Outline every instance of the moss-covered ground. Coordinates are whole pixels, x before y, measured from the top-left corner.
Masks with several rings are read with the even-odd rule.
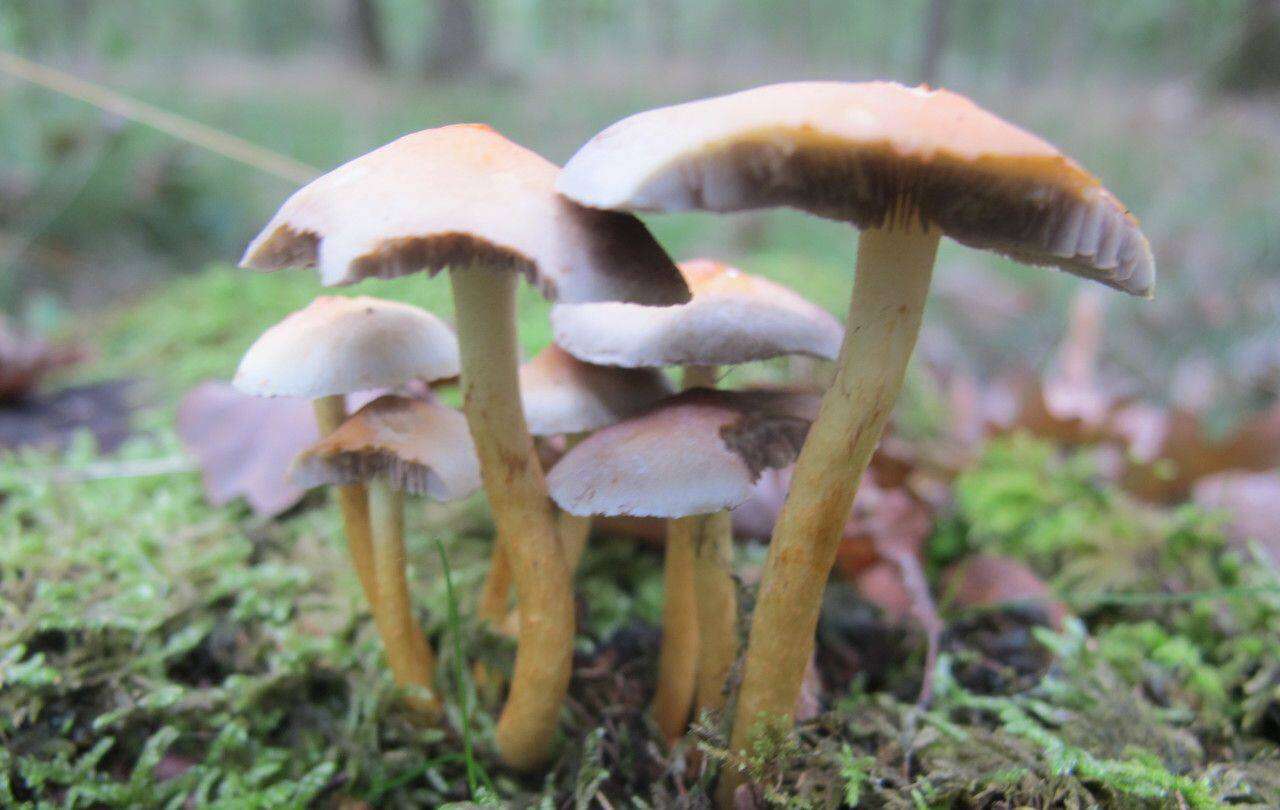
[[[410,565],[419,611],[443,658],[450,717],[446,728],[417,727],[401,709],[343,552],[335,508],[315,497],[279,521],[261,522],[241,506],[209,507],[192,472],[154,474],[139,462],[181,456],[169,419],[177,395],[205,376],[228,376],[239,353],[258,331],[317,292],[304,274],[255,277],[215,268],[92,323],[103,357],[86,375],[138,377],[138,434],[107,459],[82,439],[64,454],[22,453],[0,458],[0,807],[432,807],[470,801],[537,807],[704,807],[708,772],[730,759],[755,771],[769,803],[787,807],[1280,807],[1280,584],[1275,567],[1249,549],[1226,544],[1213,515],[1138,505],[1096,475],[1087,458],[1024,438],[997,440],[953,483],[954,498],[925,551],[930,573],[974,550],[996,551],[1027,561],[1070,607],[1075,618],[1055,633],[1034,608],[949,613],[932,705],[917,708],[924,639],[897,631],[847,586],[833,583],[821,629],[819,663],[827,682],[819,716],[741,760],[725,752],[717,718],[706,718],[671,752],[643,714],[652,681],[661,595],[659,558],[653,549],[622,538],[594,542],[576,582],[581,615],[578,657],[556,768],[543,778],[520,778],[496,765],[490,746],[494,696],[478,694],[458,656],[509,665],[510,643],[485,634],[471,621],[471,600],[483,571],[492,531],[482,501],[410,509]],[[443,287],[410,279],[371,290],[447,311]],[[548,339],[541,303],[526,295],[524,335],[532,349]],[[876,661],[856,675],[838,662]],[[747,548],[743,563],[759,561],[760,549]],[[462,729],[475,743],[468,757]]]

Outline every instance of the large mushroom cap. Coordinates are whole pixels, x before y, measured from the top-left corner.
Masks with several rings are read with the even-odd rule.
[[[364,406],[332,433],[297,457],[291,470],[291,479],[300,486],[345,485],[360,483],[376,477],[384,477],[392,487],[413,494],[424,494],[440,501],[458,500],[472,494],[480,487],[479,463],[465,419],[462,414],[441,404],[394,396],[383,396]]]
[[[448,326],[436,316],[412,305],[369,297],[321,297],[264,332],[244,355],[233,382],[240,391],[260,396],[289,396],[315,398],[381,388],[395,388],[414,378],[429,382],[458,376],[460,363],[457,339]]]
[[[667,365],[713,365],[732,364],[796,354],[832,359],[838,354],[844,331],[836,317],[784,286],[712,260],[683,261],[679,267],[693,295],[690,303],[669,307],[655,307],[615,302],[556,305],[550,314],[556,341],[571,354],[588,362],[628,367],[655,367]]]
[[[790,393],[728,392],[694,389],[669,399],[643,415],[606,428],[588,437],[566,454],[548,474],[548,492],[561,508],[575,515],[627,515],[672,518],[714,512],[741,504],[750,496],[754,482],[764,468],[784,467],[794,461],[817,406],[817,397]]]
[[[883,82],[859,83],[817,82],[778,84],[640,113],[612,125],[586,144],[567,164],[557,182],[561,192],[580,203],[605,209],[667,211],[698,209],[723,212],[785,205],[866,228],[883,226],[907,211],[965,245],[1000,252],[1026,263],[1052,265],[1134,294],[1148,294],[1154,283],[1154,260],[1136,219],[1091,175],[1044,140],[1006,122],[955,93]]]
[[[521,366],[519,373],[520,386],[526,420],[532,435],[545,436],[580,433],[598,429],[635,414],[673,394],[673,385],[659,371],[617,368],[591,364],[575,358],[558,346],[552,344],[534,358]]]
[[[325,285],[350,284],[369,277],[392,278],[424,270],[433,275],[446,267],[477,265],[522,272],[548,299],[568,301],[623,300],[655,304],[680,303],[689,297],[671,261],[641,223],[629,215],[583,208],[554,193],[556,166],[484,125],[455,125],[409,134],[329,172],[293,194],[246,250],[242,266],[269,271],[289,266],[317,266]]]

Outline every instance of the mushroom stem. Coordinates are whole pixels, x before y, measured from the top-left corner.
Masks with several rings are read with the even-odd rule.
[[[592,517],[574,515],[562,510],[557,510],[557,530],[571,581],[579,566],[589,537],[592,524]],[[588,435],[586,432],[565,435],[565,452],[571,450]]]
[[[557,529],[571,581],[581,561],[589,536],[592,524],[592,516],[580,516],[561,511],[557,515]]]
[[[365,488],[361,484],[336,486],[336,499],[339,505],[343,521],[344,531],[356,573],[367,601],[371,607],[377,603],[376,581],[374,577],[372,543],[370,532],[369,511]],[[322,438],[337,429],[348,416],[344,395],[331,395],[313,400],[315,416]]]
[[[797,461],[788,495],[775,526],[754,612],[730,742],[731,751],[744,752],[767,727],[789,729],[805,668],[811,654],[822,595],[859,481],[876,447],[900,389],[917,338],[940,235],[936,229],[921,229],[909,215],[881,228],[864,231],[859,242],[856,279],[836,376],[826,394]],[[722,776],[717,799],[721,807],[731,807],[734,789],[747,778],[740,770],[730,768]]]
[[[674,740],[684,733],[695,691],[698,639],[697,612],[693,578],[695,536],[703,515],[668,520],[664,564],[664,597],[662,619],[662,635],[658,666],[657,686],[651,707],[655,720],[666,740]]]
[[[372,546],[374,571],[377,584],[377,599],[373,613],[385,648],[389,664],[397,684],[410,690],[406,699],[410,706],[434,718],[439,715],[441,707],[433,687],[435,663],[433,653],[414,616],[405,572],[406,556],[403,538],[403,494],[381,479],[372,479],[367,487],[373,540]]]
[[[505,628],[518,626],[517,608],[508,613],[509,594],[511,583],[511,568],[501,542],[496,540],[491,555],[491,563],[482,586],[477,612],[479,619],[490,624],[495,631],[504,632]],[[565,559],[571,583],[581,560],[592,526],[592,516],[579,516],[555,509],[557,534]],[[566,451],[573,448],[586,434],[574,434],[566,436]]]
[[[537,458],[523,413],[517,376],[518,347],[515,306],[517,273],[472,266],[450,269],[461,356],[464,409],[475,444],[484,484],[494,518],[497,536],[510,562],[520,610],[520,626],[514,671],[507,702],[498,721],[496,744],[502,761],[516,770],[529,771],[543,766],[552,755],[557,722],[570,677],[574,626],[572,591],[541,466]]]
[[[512,575],[509,560],[504,550],[504,545],[496,535],[490,558],[490,565],[483,583],[477,606],[477,617],[496,631],[500,626],[507,615]]]
[[[690,584],[695,597],[698,638],[694,708],[695,716],[705,710],[720,711],[725,703],[724,686],[738,652],[737,599],[736,586],[732,577],[733,548],[732,543],[732,524],[727,509],[716,513],[699,517],[694,532],[694,554],[693,577]],[[683,368],[682,387],[686,390],[697,387],[716,388],[718,381],[718,366],[687,365]]]
[[[727,697],[724,688],[738,652],[739,642],[736,583],[733,578],[733,545],[731,517],[728,509],[700,518],[694,541],[694,584],[699,641],[695,701],[695,716],[705,710],[717,712],[723,710]]]
[[[663,631],[659,655],[658,683],[653,702],[653,714],[666,739],[676,739],[684,733],[697,687],[699,647],[699,611],[695,567],[695,546],[703,528],[703,515],[668,520],[664,559],[664,596],[662,622]],[[718,370],[716,366],[688,365],[682,368],[682,388],[715,387]]]
[[[718,367],[714,365],[687,365],[682,367],[682,389],[686,390],[694,388],[716,388],[718,379]]]

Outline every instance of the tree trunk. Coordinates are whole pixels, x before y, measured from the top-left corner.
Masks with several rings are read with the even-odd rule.
[[[1218,84],[1222,89],[1237,93],[1252,93],[1280,88],[1280,0],[1251,0],[1241,22],[1235,45],[1219,69]]]
[[[450,78],[459,77],[479,70],[484,62],[482,27],[477,0],[436,0],[435,27],[432,45],[426,66],[428,76]]]
[[[924,43],[920,66],[920,82],[932,85],[937,83],[942,60],[949,34],[952,0],[931,0],[925,22]]]
[[[387,53],[381,27],[381,15],[376,0],[349,0],[346,21],[351,41],[362,63],[370,68],[381,69],[387,65]]]

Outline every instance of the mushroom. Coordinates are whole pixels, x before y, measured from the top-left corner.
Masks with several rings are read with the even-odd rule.
[[[571,589],[542,472],[523,417],[518,388],[515,295],[517,275],[522,274],[549,299],[564,301],[626,300],[660,305],[684,302],[689,295],[673,264],[639,221],[626,215],[583,208],[554,193],[557,167],[483,125],[456,125],[410,134],[337,168],[295,193],[249,246],[242,264],[267,271],[287,266],[317,266],[324,284],[350,284],[365,278],[392,278],[424,270],[431,275],[449,269],[461,351],[464,409],[474,440],[497,531],[512,562],[521,620],[514,675],[497,730],[497,748],[504,763],[519,770],[537,769],[549,759],[559,711],[569,682],[574,631]]]
[[[816,397],[774,392],[724,392],[695,388],[661,403],[647,413],[596,432],[573,448],[555,465],[548,478],[550,493],[560,507],[573,515],[646,516],[670,519],[664,576],[663,642],[660,654],[658,688],[653,707],[656,722],[669,740],[682,734],[695,692],[711,689],[719,696],[737,650],[736,621],[724,627],[723,616],[736,614],[735,584],[728,574],[731,562],[729,510],[747,499],[762,470],[787,466],[794,458],[816,407]],[[709,578],[708,587],[694,595],[693,575],[700,556],[726,575]],[[732,634],[730,638],[703,638],[700,645],[713,654],[699,656],[700,613],[713,615],[716,632]],[[702,669],[695,683],[695,660]]]
[[[571,448],[588,432],[604,427],[639,412],[675,392],[667,378],[656,370],[621,368],[593,364],[577,359],[553,343],[518,369],[525,418],[532,437],[565,436],[566,447]],[[499,543],[495,548],[479,602],[479,617],[496,625],[506,617],[511,568]],[[561,512],[557,515],[558,533],[570,574],[576,571],[591,527],[590,518]]]
[[[584,146],[562,170],[557,188],[576,202],[604,209],[671,211],[698,209],[722,212],[786,205],[861,228],[856,279],[837,373],[799,459],[790,494],[776,526],[757,601],[730,743],[733,750],[746,749],[762,723],[787,728],[812,645],[823,589],[857,485],[897,397],[917,335],[939,240],[944,234],[965,245],[997,252],[1026,263],[1051,265],[1135,295],[1151,295],[1155,277],[1153,254],[1135,219],[1099,181],[1051,145],[950,92],[882,83],[817,82],[774,85],[640,113],[609,127]],[[725,805],[742,774],[729,774],[718,790]]]
[[[416,378],[427,382],[457,376],[459,368],[458,342],[448,327],[435,316],[411,305],[374,298],[323,296],[264,332],[243,356],[232,384],[243,393],[266,397],[298,397],[312,400],[321,438],[336,429],[347,416],[345,394],[396,387]],[[355,483],[336,488],[351,557],[366,598],[376,614],[377,598],[365,488]]]
[[[693,295],[689,303],[671,307],[650,307],[614,302],[555,306],[551,314],[554,337],[567,351],[585,360],[629,367],[683,365],[684,388],[715,388],[718,366],[799,354],[832,360],[838,355],[843,330],[834,316],[784,286],[710,259],[684,261],[679,267]],[[732,526],[726,512],[703,518],[684,518],[668,523],[665,564],[664,630],[653,713],[668,739],[683,733],[692,701],[695,716],[705,710],[719,711],[724,707],[726,679],[738,652],[737,601],[732,572]],[[697,629],[677,629],[675,625],[696,620]],[[696,605],[695,616],[683,608],[688,604]]]
[[[675,365],[707,367],[796,355],[835,359],[844,333],[838,319],[787,287],[715,260],[699,259],[681,262],[679,268],[692,293],[690,302],[678,306],[656,307],[617,302],[555,305],[550,313],[554,340],[572,356],[590,363],[630,368]]]
[[[372,562],[376,594],[374,615],[396,683],[411,690],[408,701],[417,709],[434,715],[440,712],[440,703],[434,691],[434,654],[415,618],[405,573],[403,494],[427,495],[441,502],[462,499],[480,487],[479,465],[464,416],[441,404],[388,395],[370,402],[295,460],[290,476],[300,487],[363,485],[367,486],[372,540]]]

